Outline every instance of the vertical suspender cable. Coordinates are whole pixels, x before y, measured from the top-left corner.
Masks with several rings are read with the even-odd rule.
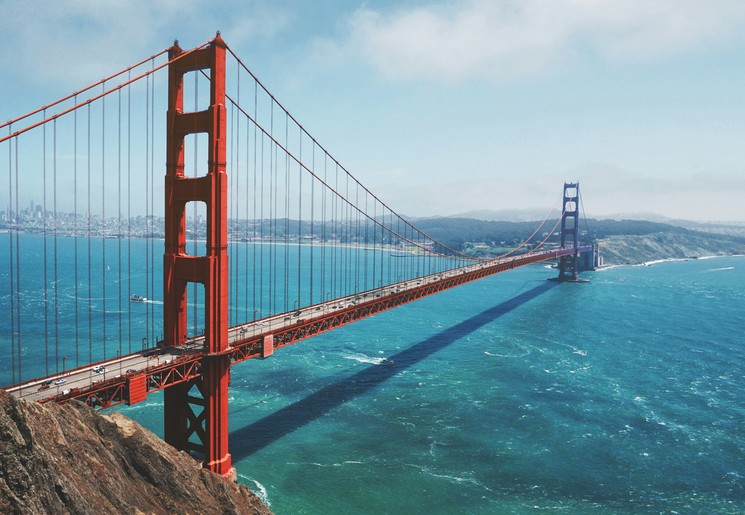
[[[78,308],[79,296],[78,263],[78,189],[78,181],[77,136],[77,109],[73,114],[73,197],[74,203],[73,224],[74,262],[74,290],[75,330],[75,367],[79,367],[79,315]],[[74,100],[77,105],[77,98]]]
[[[131,278],[132,274],[131,257],[131,242],[132,238],[131,223],[132,216],[131,209],[131,90],[129,84],[127,87],[127,293],[127,299],[131,294]],[[127,301],[128,333],[128,354],[132,354],[132,332],[131,303]]]
[[[275,232],[279,232],[279,198],[279,151],[278,144],[275,143],[273,150],[274,176],[273,181],[274,212],[273,216],[275,228]],[[277,303],[279,299],[277,292],[278,290],[279,272],[277,264],[279,257],[277,247],[274,250],[274,261],[273,266],[275,270],[274,279],[274,283],[272,287],[274,294],[275,306],[274,304],[275,312],[278,312]]]
[[[118,320],[119,324],[118,347],[118,358],[122,355],[123,324],[122,295],[122,240],[121,236],[122,230],[122,119],[121,88],[118,93],[118,118],[117,122],[118,130],[117,140],[118,158],[117,168],[118,170],[117,203],[118,210],[117,233],[118,261]]]
[[[101,132],[101,165],[102,187],[102,215],[101,219],[102,225],[102,229],[105,233],[107,227],[106,212],[106,183],[105,179],[106,175],[105,166],[105,148],[106,144],[105,135],[105,101],[106,97],[102,97],[102,115],[101,119],[102,123]],[[102,316],[103,324],[103,358],[107,359],[107,353],[106,308],[106,239],[105,235],[101,238],[102,242],[102,284],[103,306]]]
[[[236,132],[235,127],[235,109],[231,106],[229,113],[229,117],[230,125],[228,133],[230,134],[229,149],[229,158],[226,154],[226,161],[229,160],[230,172],[228,175],[228,204],[227,212],[229,217],[228,222],[228,236],[229,256],[233,265],[237,262],[233,260],[237,257],[237,249],[235,241],[232,235],[231,228],[235,226],[236,218],[235,214],[236,198],[236,191],[238,187],[238,178],[235,160],[236,143],[235,136]],[[236,283],[237,266],[229,266],[228,297],[228,309],[229,325],[237,323],[237,305],[236,298],[237,294]],[[230,321],[231,312],[230,307],[232,301],[235,307],[232,311],[234,320]]]
[[[314,265],[315,227],[315,179],[311,176],[311,199],[310,222],[310,262],[309,283],[310,287],[309,296],[309,305],[313,305]],[[314,142],[312,142],[312,168],[315,174],[315,152],[316,146]]]
[[[356,236],[355,234],[356,245],[355,250],[356,254],[355,283],[354,294],[359,293],[360,277],[361,249],[365,247],[360,246],[360,217],[359,194],[359,184],[356,182],[355,200],[356,212],[357,216],[356,223]]]
[[[55,353],[55,361],[57,368],[59,361],[59,326],[58,319],[59,315],[58,294],[59,285],[58,284],[58,265],[57,226],[58,222],[57,203],[57,120],[53,120],[53,220],[54,224],[53,229],[53,267],[54,307]]]
[[[379,286],[383,287],[382,286],[383,281],[384,277],[384,255],[385,237],[386,235],[384,231],[385,227],[385,215],[386,207],[382,204],[381,215],[381,222],[382,220],[381,229],[381,234],[380,257],[380,267]]]
[[[347,276],[347,285],[346,294],[349,295],[352,291],[353,272],[352,267],[353,260],[352,257],[352,227],[353,223],[352,208],[349,187],[349,174],[346,174],[346,185],[345,200],[347,203],[345,209],[347,214],[346,231],[346,237],[347,247],[346,251],[347,259],[346,257],[347,263],[345,269]]]
[[[92,221],[91,202],[91,107],[88,103],[87,116],[87,216],[87,270],[88,292],[88,340],[89,351],[88,362],[93,363],[92,350],[93,335],[92,332],[92,270],[91,266],[92,244],[92,232],[91,225]]]
[[[277,204],[276,191],[277,187],[276,172],[276,144],[272,141],[270,144],[270,181],[269,188],[270,204],[269,208],[270,214],[270,232],[271,244],[269,248],[270,260],[270,276],[271,280],[269,285],[270,303],[273,314],[277,313],[276,298],[276,289],[277,265],[276,267],[277,251],[275,246],[276,240],[276,216]],[[274,140],[273,117],[274,105],[272,101],[271,107],[272,113],[270,122],[272,139]]]
[[[150,103],[150,84],[151,78],[149,74],[146,78],[145,121],[145,188],[144,192],[145,200],[145,225],[146,229],[145,240],[145,282],[146,298],[151,298],[152,296],[149,290],[150,258],[149,248],[152,243],[150,209],[148,192],[149,186],[149,174],[150,174],[148,157],[150,150],[150,133],[149,115]],[[146,315],[146,325],[145,329],[146,339],[149,348],[152,342],[149,335],[150,321],[150,311],[146,305],[145,309]]]
[[[399,259],[393,259],[393,273],[394,275],[393,280],[397,282],[400,280],[399,275],[401,272],[399,268],[401,264]],[[397,216],[396,219],[396,233],[401,234],[401,217]],[[392,250],[395,252],[400,250],[404,242],[402,241],[400,237],[397,237],[396,240],[397,241],[396,248]],[[390,253],[393,254],[393,252]]]
[[[256,302],[252,299],[251,307],[249,308],[248,297],[248,278],[249,274],[248,257],[249,250],[253,247],[248,235],[249,228],[251,225],[248,208],[249,204],[249,197],[250,193],[249,189],[251,182],[251,121],[246,117],[246,191],[243,199],[246,204],[245,215],[246,229],[244,233],[246,252],[243,263],[244,284],[243,295],[246,300],[246,311],[244,315],[244,320],[256,320],[255,311],[253,317],[249,318],[249,309],[255,309],[256,309]],[[256,146],[254,143],[254,156],[256,156]],[[254,268],[257,262],[254,259]]]
[[[233,169],[231,175],[235,176],[234,183],[234,187],[232,192],[233,202],[232,210],[234,214],[234,220],[232,226],[236,231],[238,227],[239,209],[238,202],[240,187],[240,154],[239,150],[240,134],[240,119],[237,115],[236,109],[231,106],[231,134],[234,138],[234,145],[231,146],[231,153],[234,157]],[[234,313],[234,324],[238,323],[239,319],[238,315],[239,305],[238,282],[238,257],[240,249],[236,240],[237,232],[229,234],[229,242],[232,238],[235,253],[232,260],[233,266],[230,267],[230,271],[234,271],[233,276],[234,285],[230,297],[235,304]],[[240,75],[239,68],[237,68],[237,97],[238,105],[240,105]],[[230,222],[227,229],[231,230]],[[235,125],[235,132],[232,128]]]
[[[252,320],[256,320],[256,314],[257,304],[256,300],[257,288],[256,282],[257,274],[257,261],[256,257],[257,247],[256,233],[257,225],[257,218],[256,213],[257,203],[256,199],[257,191],[257,176],[258,172],[257,167],[258,150],[257,145],[257,128],[254,123],[254,143],[253,166],[253,232],[254,234],[252,246],[253,256],[253,302],[252,306],[253,312]],[[254,120],[257,120],[257,103],[258,85],[254,80]],[[263,148],[263,133],[262,135],[262,150]],[[261,318],[261,313],[258,314]]]
[[[265,192],[264,187],[265,165],[264,167],[265,160],[264,156],[265,142],[265,136],[262,131],[261,138],[261,158],[260,191],[260,204],[259,225],[260,245],[259,254],[260,258],[259,269],[259,308],[261,317],[264,317],[266,313],[264,310],[264,281],[267,276],[264,266],[265,245],[264,216],[264,210]]]
[[[299,180],[298,187],[298,231],[297,250],[298,254],[297,259],[297,290],[296,294],[297,298],[297,307],[301,308],[301,273],[302,229],[302,181],[303,169],[301,165],[298,168],[298,176]],[[299,159],[302,164],[302,131],[300,131],[299,136],[300,140],[299,145]]]
[[[376,278],[377,266],[377,224],[372,225],[373,232],[372,243],[372,288],[377,286]],[[377,199],[373,198],[373,220],[377,220]]]
[[[13,247],[14,229],[19,220],[18,206],[13,210],[13,198],[12,194],[13,190],[12,171],[12,147],[13,143],[10,139],[8,142],[8,209],[7,213],[9,230],[9,280],[10,292],[9,296],[10,306],[11,336],[11,369],[12,383],[16,385],[15,327],[15,308],[13,300],[15,272],[14,263],[14,251]],[[12,124],[8,124],[9,136],[12,130]],[[19,363],[21,358],[19,354]]]
[[[152,74],[150,101],[151,101],[150,114],[150,136],[151,140],[150,145],[150,186],[149,190],[150,198],[150,215],[151,234],[154,223],[153,217],[155,212],[154,195],[155,171],[155,95],[156,89],[155,85],[156,75]],[[150,279],[151,283],[149,291],[154,295],[155,291],[155,242],[152,241],[150,247],[150,263],[153,268],[150,274]],[[147,308],[150,312],[150,317],[151,323],[150,327],[151,337],[150,341],[157,342],[155,334],[155,303],[148,303]],[[155,62],[153,58],[151,61],[151,68],[155,69]]]
[[[16,255],[15,263],[16,267],[16,313],[17,321],[16,326],[17,336],[16,341],[17,345],[18,367],[18,381],[22,382],[22,356],[21,351],[22,347],[21,312],[21,305],[20,301],[21,295],[20,256],[20,242],[19,231],[16,230],[15,235],[16,243],[15,247]],[[18,146],[18,138],[14,138],[15,154],[15,195],[16,217],[18,217],[19,205],[19,169]]]
[[[394,243],[394,239],[395,235],[392,234],[393,230],[393,215],[394,215],[393,211],[390,211],[389,226],[391,232],[389,234],[390,241],[389,242],[389,246],[387,254],[388,260],[388,268],[387,266],[388,274],[387,283],[389,284],[393,283],[392,275],[393,271],[392,260],[392,250]]]
[[[328,287],[326,281],[326,252],[328,244],[326,226],[326,188],[322,188],[321,193],[321,199],[322,203],[321,210],[321,221],[322,241],[320,261],[321,263],[321,276],[320,280],[321,288],[321,295],[323,300],[328,301],[328,296],[324,297],[324,292],[328,291]],[[323,181],[327,184],[327,160],[328,156],[324,151],[324,176]]]
[[[336,195],[333,196],[333,221],[335,230],[335,234],[333,250],[333,283],[334,297],[341,297],[342,285],[341,268],[339,264],[343,257],[339,253],[343,227],[342,228],[343,221],[340,215],[341,209]],[[338,163],[335,162],[335,190],[338,191],[338,182],[339,172]]]
[[[289,172],[290,164],[290,158],[288,153],[285,153],[285,194],[284,205],[285,209],[284,232],[284,293],[283,297],[284,303],[284,312],[288,312],[289,292],[289,218],[290,214],[289,210],[290,198],[290,176]],[[289,114],[286,112],[285,121],[285,148],[289,148]]]
[[[47,249],[47,204],[46,200],[47,188],[46,180],[47,170],[47,159],[46,128],[46,124],[43,125],[43,150],[42,154],[43,164],[43,210],[42,214],[43,234],[43,284],[44,319],[45,335],[44,333],[45,348],[45,375],[49,376],[49,346],[48,335],[49,331],[48,324],[48,304]],[[43,115],[46,119],[46,110],[44,110]]]
[[[368,285],[368,278],[369,239],[369,224],[366,216],[364,223],[364,275],[363,288],[366,292],[369,288]],[[365,191],[365,214],[369,216],[368,204],[369,198],[367,191]]]

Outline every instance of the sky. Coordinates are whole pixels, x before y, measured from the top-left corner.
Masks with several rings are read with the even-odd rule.
[[[549,209],[560,195],[564,181],[580,181],[587,216],[645,213],[703,221],[745,221],[745,2],[738,0],[473,0],[456,1],[248,0],[200,1],[0,0],[0,119],[7,120],[56,99],[170,46],[177,38],[182,48],[192,48],[214,37],[216,31],[306,129],[369,189],[399,213],[417,217],[451,215],[477,210]]]

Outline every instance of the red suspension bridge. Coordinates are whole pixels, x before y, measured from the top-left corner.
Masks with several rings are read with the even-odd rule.
[[[228,445],[228,390],[230,366],[252,358],[271,356],[276,349],[438,292],[503,271],[548,260],[558,260],[559,280],[576,280],[580,269],[593,267],[593,246],[579,244],[579,184],[565,183],[561,213],[554,225],[546,218],[529,238],[498,258],[478,259],[451,248],[421,231],[361,184],[280,104],[219,36],[188,52],[175,45],[82,90],[0,126],[0,157],[6,169],[8,192],[0,201],[1,252],[8,265],[2,276],[0,354],[10,358],[4,389],[19,397],[46,402],[81,401],[95,408],[140,402],[155,391],[164,390],[165,440],[200,458],[209,469],[227,476],[233,471]],[[162,155],[166,163],[165,181],[160,180]]]

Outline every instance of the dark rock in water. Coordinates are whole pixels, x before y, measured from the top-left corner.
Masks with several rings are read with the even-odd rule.
[[[0,390],[0,514],[25,513],[199,513],[271,514],[269,508],[250,490],[206,470],[190,456],[175,449],[153,434],[119,413],[100,415],[85,406],[72,402],[62,406],[21,401]]]

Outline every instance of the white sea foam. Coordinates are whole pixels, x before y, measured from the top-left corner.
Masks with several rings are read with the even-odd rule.
[[[489,356],[503,358],[519,358],[527,356],[530,352],[526,351],[520,354],[511,354],[493,353],[488,351],[484,351],[484,354]]]
[[[256,488],[251,488],[263,502],[269,507],[271,504],[268,498],[268,494],[266,488],[259,482],[254,479],[239,473],[238,477],[244,480],[244,482],[250,482],[254,484]]]
[[[164,404],[157,402],[142,402],[140,403],[134,404],[126,408],[127,411],[136,411],[148,408],[156,407],[161,410]]]
[[[383,357],[374,357],[368,356],[364,354],[358,353],[347,355],[342,358],[356,361],[362,363],[377,365],[384,365],[391,366],[395,363],[387,358]]]
[[[646,262],[640,264],[635,266],[651,266],[657,264],[671,262],[675,262],[686,261],[689,259],[687,258],[667,258],[663,259],[659,259]]]
[[[483,488],[488,491],[492,491],[487,486],[480,482],[470,477],[463,477],[446,474],[438,473],[426,467],[414,464],[406,464],[409,466],[419,470],[424,473],[430,476],[446,480],[451,482],[458,483],[469,483]]]
[[[287,462],[288,466],[289,465],[314,466],[319,468],[340,467],[348,465],[353,465],[364,464],[364,461],[354,460],[346,460],[342,462],[326,463],[327,464],[316,462]]]

